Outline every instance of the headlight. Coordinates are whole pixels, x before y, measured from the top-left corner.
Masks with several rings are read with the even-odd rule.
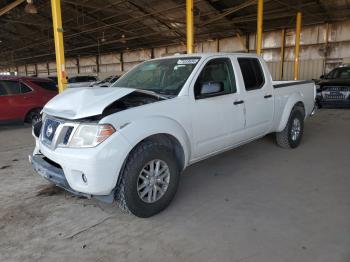
[[[321,88],[321,86],[320,85],[316,85],[316,92],[318,93],[322,91]]]
[[[77,148],[84,147],[94,147],[101,143],[114,133],[116,131],[115,129],[112,125],[108,124],[104,124],[100,125],[96,124],[80,124],[76,129],[70,142],[68,146]]]

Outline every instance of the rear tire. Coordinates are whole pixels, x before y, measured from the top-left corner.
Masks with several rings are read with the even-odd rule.
[[[121,209],[138,217],[145,218],[155,215],[165,209],[170,203],[174,197],[177,190],[180,177],[180,171],[175,157],[171,148],[167,146],[154,141],[144,141],[135,148],[130,154],[121,173],[121,178],[118,184],[115,197]],[[156,171],[158,166],[158,171]]]
[[[279,132],[276,133],[276,140],[278,145],[283,148],[296,148],[300,143],[303,135],[304,125],[304,113],[303,108],[295,106],[292,110],[288,121],[286,126],[283,131]]]

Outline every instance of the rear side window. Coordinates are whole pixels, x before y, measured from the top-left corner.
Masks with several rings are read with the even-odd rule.
[[[20,85],[21,91],[21,93],[28,93],[32,91],[33,90],[26,85],[22,83],[20,83],[21,87]]]
[[[55,82],[51,81],[30,81],[34,84],[44,89],[52,91],[56,91],[58,90]]]
[[[259,89],[264,85],[265,79],[264,81],[264,76],[259,60],[255,58],[238,58],[238,61],[242,74],[245,85],[245,88],[247,91]]]
[[[10,80],[0,80],[0,95],[12,95],[19,94],[20,92],[20,86],[18,81]]]

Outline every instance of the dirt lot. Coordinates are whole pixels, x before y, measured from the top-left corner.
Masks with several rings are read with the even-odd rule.
[[[317,115],[306,123],[304,139],[300,147],[294,150],[285,150],[277,147],[270,136],[192,166],[183,175],[178,193],[170,207],[160,214],[149,219],[141,219],[124,214],[113,205],[100,203],[94,200],[80,199],[54,187],[33,172],[28,161],[28,156],[34,148],[30,128],[22,126],[0,127],[0,261],[172,261],[289,262],[317,261],[328,262],[350,262],[350,110],[320,110]]]

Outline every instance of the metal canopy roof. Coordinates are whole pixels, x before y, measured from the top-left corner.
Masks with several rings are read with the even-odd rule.
[[[174,44],[185,43],[186,38],[185,17],[185,0],[62,0],[62,14],[64,33],[65,52],[67,57],[82,55],[92,55],[102,53],[154,47]],[[50,0],[35,0],[34,2],[38,9],[38,14],[28,14],[24,12],[25,2],[0,16],[0,66],[46,61],[54,58],[54,47]],[[256,0],[196,0],[194,6],[195,36],[196,41],[235,35],[236,33],[243,34],[256,31]],[[288,27],[294,27],[296,10],[301,10],[303,14],[303,25],[307,25],[348,19],[350,14],[350,0],[264,0],[264,31],[269,30]],[[3,0],[0,4],[0,9],[13,2],[15,0]]]

